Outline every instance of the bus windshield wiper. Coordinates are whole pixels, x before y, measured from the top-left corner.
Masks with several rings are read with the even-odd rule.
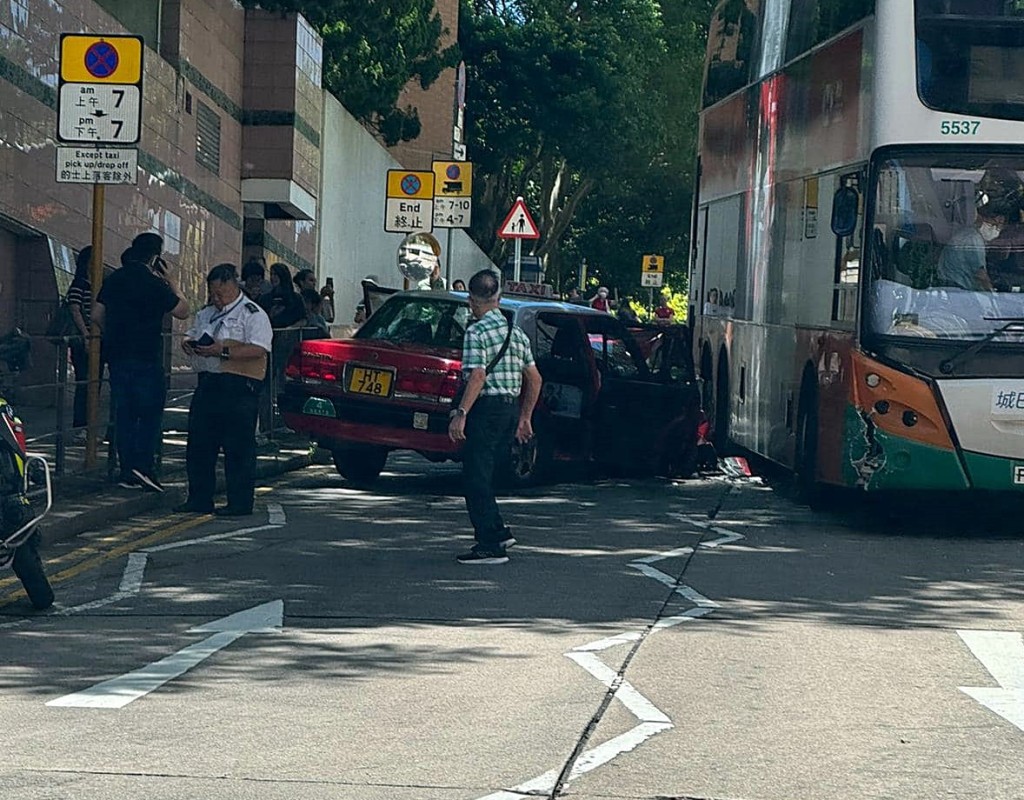
[[[1005,333],[1009,332],[1024,333],[1024,318],[983,317],[986,321],[1005,322],[1002,326],[995,329],[967,348],[946,359],[939,364],[940,371],[945,375],[950,375],[959,363],[973,356],[995,339]]]

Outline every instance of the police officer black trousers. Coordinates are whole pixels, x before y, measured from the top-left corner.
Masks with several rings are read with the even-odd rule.
[[[200,373],[198,386],[190,406],[186,459],[188,483],[188,505],[197,510],[212,511],[216,482],[216,463],[220,449],[224,450],[227,501],[226,512],[246,515],[252,512],[254,500],[256,453],[255,434],[260,383],[239,375],[220,373]]]

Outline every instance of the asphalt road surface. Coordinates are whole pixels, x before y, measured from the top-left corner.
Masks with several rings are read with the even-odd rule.
[[[398,457],[372,492],[351,488],[327,467],[314,467],[262,487],[256,516],[245,521],[179,517],[137,519],[47,550],[60,606],[34,615],[8,579],[0,585],[0,728],[4,733],[0,796],[6,800],[212,799],[513,800],[529,797],[788,800],[819,798],[1024,798],[1024,540],[1020,509],[967,508],[953,499],[905,502],[897,508],[847,499],[837,511],[816,514],[759,481],[709,479],[675,483],[653,480],[565,483],[502,501],[519,542],[506,566],[459,566],[452,558],[470,544],[456,469]]]

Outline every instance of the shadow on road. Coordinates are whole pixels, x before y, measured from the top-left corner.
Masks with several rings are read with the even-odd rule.
[[[736,544],[659,561],[658,567],[721,605],[697,626],[682,626],[679,635],[711,626],[740,636],[763,635],[781,620],[904,628],[994,627],[1002,621],[1004,605],[1024,599],[1024,537],[1019,536],[1020,514],[1008,515],[990,504],[969,508],[957,498],[902,498],[890,503],[860,496],[839,496],[830,512],[814,512],[793,502],[780,487],[740,481],[609,480],[542,487],[501,501],[519,542],[510,564],[495,568],[457,566],[452,556],[472,544],[456,466],[432,466],[413,458],[395,460],[371,490],[353,488],[328,468],[312,468],[276,489],[272,499],[285,505],[289,524],[205,546],[152,554],[141,596],[84,616],[35,618],[30,625],[0,632],[0,687],[42,692],[107,676],[112,662],[141,666],[203,637],[188,628],[247,606],[277,598],[285,600],[285,631],[251,636],[218,661],[218,670],[175,682],[168,691],[187,692],[211,681],[243,679],[267,682],[284,679],[293,669],[324,680],[453,673],[466,664],[519,657],[516,645],[520,635],[551,637],[552,658],[582,642],[646,626],[661,613],[680,613],[693,604],[630,566],[630,562],[721,535],[696,525],[725,501],[714,527],[744,535]],[[73,667],[54,668],[68,651],[76,654]],[[222,520],[200,533],[231,529]]]

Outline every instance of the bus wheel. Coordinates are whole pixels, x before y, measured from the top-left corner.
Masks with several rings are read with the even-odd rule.
[[[818,411],[816,392],[812,389],[804,389],[798,413],[796,447],[794,466],[794,482],[798,500],[814,508],[819,508],[822,497],[822,488],[817,479]]]

